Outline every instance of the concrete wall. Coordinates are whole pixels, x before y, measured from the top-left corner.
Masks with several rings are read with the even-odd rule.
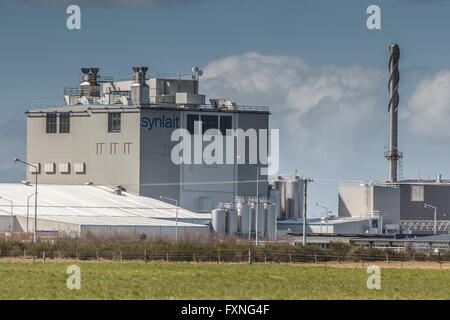
[[[178,126],[181,126],[181,111],[175,110],[149,109],[143,109],[141,113],[140,138],[140,162],[141,166],[140,171],[140,195],[151,197],[158,199],[162,196],[166,196],[175,199],[179,199],[180,181],[180,167],[171,161],[171,151],[176,142],[171,142],[171,134],[176,128],[177,123],[176,119],[178,119]],[[161,127],[162,121],[154,122],[156,118],[162,120],[164,115],[164,122],[168,120],[172,124]]]
[[[400,224],[400,187],[384,186],[372,186],[373,192],[373,210],[378,211],[383,217],[383,224]]]
[[[59,121],[58,125],[58,133],[46,133],[46,112],[67,112],[68,108],[50,109],[40,114],[29,114],[27,121],[27,161],[31,163],[41,163],[41,169],[38,177],[39,183],[56,184],[83,184],[89,182],[99,185],[114,185],[119,184],[125,187],[130,192],[138,193],[139,179],[139,110],[124,110],[115,108],[90,110],[83,106],[79,106],[80,113],[72,113],[70,119],[70,133],[59,133]],[[121,133],[108,133],[108,112],[121,112]],[[59,167],[60,163],[70,163],[70,173],[59,173]],[[86,167],[85,173],[75,173],[74,167],[76,163],[85,163]],[[45,163],[55,163],[56,167],[55,173],[45,173]],[[27,180],[34,181],[34,175],[27,170]]]
[[[369,212],[373,212],[373,188],[366,186],[341,186],[338,190],[338,217],[368,217]]]
[[[239,113],[237,126],[245,131],[252,128],[257,130],[262,129],[269,129],[269,114],[259,113]],[[244,165],[238,165],[238,181],[246,181],[250,180],[252,181],[256,180],[256,164],[248,164]],[[239,183],[237,187],[237,194],[241,196],[256,196],[256,183]],[[258,188],[258,192],[260,196],[267,196],[268,188],[267,175],[262,176],[259,169],[258,174],[260,182]],[[248,162],[248,146],[246,146],[246,162]],[[270,143],[270,132],[269,134],[268,143]],[[259,167],[266,167],[264,164]]]
[[[256,180],[256,165],[237,165],[237,157],[233,164],[191,164],[175,165],[171,158],[171,151],[178,141],[171,141],[171,135],[177,127],[186,128],[188,114],[204,114],[221,116],[232,116],[232,128],[253,129],[267,129],[269,113],[222,111],[157,107],[142,108],[113,106],[73,106],[69,108],[48,109],[28,114],[27,125],[27,161],[31,163],[40,163],[39,183],[54,184],[84,184],[89,182],[98,185],[121,185],[129,192],[158,199],[164,196],[178,200],[181,207],[197,212],[201,210],[200,202],[208,197],[210,207],[203,212],[208,212],[220,202],[233,202],[236,195],[251,196],[256,195],[256,183],[223,183],[228,182]],[[70,133],[46,133],[46,114],[67,112],[72,111],[70,119]],[[121,132],[108,132],[108,113],[121,112]],[[259,194],[267,197],[267,176],[260,175]],[[74,168],[75,163],[85,163],[86,169],[84,173],[75,173]],[[63,163],[70,163],[70,173],[59,173],[59,166]],[[55,163],[55,173],[45,173],[45,163]],[[34,175],[27,170],[27,179],[34,182]],[[212,141],[202,141],[203,151]],[[235,140],[235,154],[238,146]],[[248,140],[246,146],[248,154]]]
[[[416,186],[423,186],[424,196],[423,201],[412,201],[411,194],[411,190],[415,184],[403,184],[400,186],[401,192],[401,215],[400,213],[401,220],[434,220],[434,211],[431,209],[424,208],[424,203],[437,207],[437,220],[450,220],[450,186],[442,185],[424,185],[417,184]]]

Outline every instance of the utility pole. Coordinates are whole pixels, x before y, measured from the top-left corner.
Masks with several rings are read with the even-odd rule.
[[[306,241],[306,230],[307,212],[307,186],[309,182],[313,182],[313,179],[309,178],[305,178],[304,180],[303,178],[304,186],[304,196],[303,203],[304,201],[303,220],[303,245],[305,246],[307,242]]]

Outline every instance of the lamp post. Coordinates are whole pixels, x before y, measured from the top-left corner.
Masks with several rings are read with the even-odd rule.
[[[0,199],[6,200],[6,201],[10,202],[11,207],[10,212],[10,231],[11,237],[12,239],[13,227],[13,201],[3,197],[0,197]]]
[[[424,204],[424,208],[429,208],[434,209],[434,235],[436,235],[437,225],[437,207],[427,204]]]
[[[35,210],[34,229],[33,242],[36,243],[37,241],[37,199],[38,191],[37,193],[38,183],[38,166],[28,163],[19,159],[20,158],[15,158],[14,160],[15,162],[19,162],[28,166],[35,168],[35,195],[34,193],[35,199]]]
[[[256,167],[256,203],[255,216],[256,214],[255,221],[255,234],[256,232],[255,239],[255,245],[258,246],[258,223],[259,205],[259,166],[257,162]]]
[[[160,196],[160,199],[165,199],[170,201],[174,201],[176,205],[176,225],[175,236],[176,244],[178,241],[178,200],[170,198],[166,196]]]
[[[27,197],[27,216],[26,229],[27,239],[28,241],[29,227],[29,201],[32,196],[35,196],[35,193],[32,194]]]

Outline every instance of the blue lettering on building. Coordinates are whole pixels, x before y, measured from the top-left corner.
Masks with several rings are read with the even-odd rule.
[[[173,116],[167,116],[163,115],[159,117],[142,117],[141,120],[141,126],[142,128],[146,128],[150,131],[154,128],[178,128],[180,127],[179,122],[179,117],[175,115]]]

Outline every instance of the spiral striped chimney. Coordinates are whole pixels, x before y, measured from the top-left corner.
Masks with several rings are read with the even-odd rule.
[[[385,153],[385,156],[388,160],[389,163],[388,182],[396,182],[398,178],[398,160],[402,157],[402,153],[398,151],[398,107],[399,101],[398,86],[400,75],[399,76],[398,64],[400,56],[400,50],[397,44],[390,45],[390,51],[389,70],[390,74],[388,87],[389,89],[389,97],[390,97],[388,110],[390,115],[389,120],[389,126],[390,136],[389,145],[389,151]]]

